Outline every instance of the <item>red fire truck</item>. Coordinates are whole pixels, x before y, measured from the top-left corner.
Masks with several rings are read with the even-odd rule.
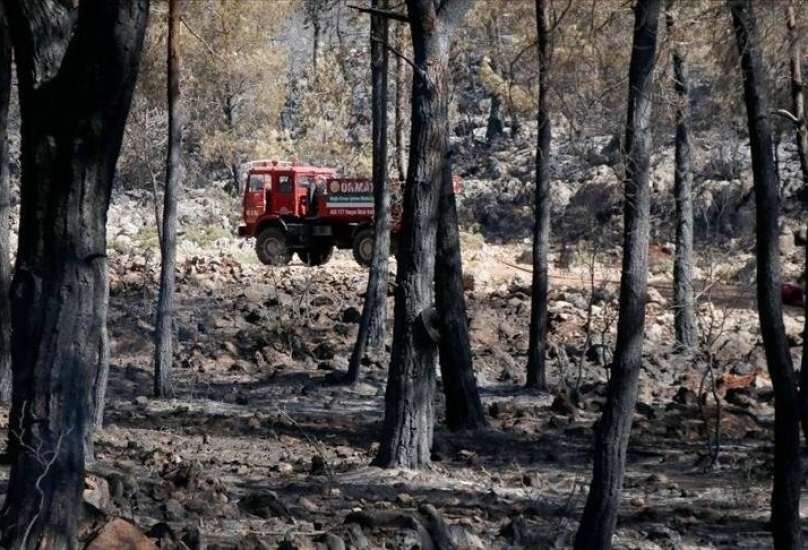
[[[331,258],[334,248],[351,249],[357,262],[366,266],[371,262],[374,237],[373,222],[374,207],[372,180],[357,178],[336,178],[336,169],[307,166],[273,160],[260,160],[249,163],[243,203],[243,223],[237,232],[242,237],[256,237],[256,250],[259,260],[264,264],[277,266],[289,264],[295,252],[305,264],[314,266],[325,264]],[[397,231],[398,208],[393,207],[393,233]]]

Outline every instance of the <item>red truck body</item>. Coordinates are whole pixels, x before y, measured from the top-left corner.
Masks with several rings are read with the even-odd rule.
[[[296,252],[303,262],[312,265],[322,265],[329,260],[334,248],[353,249],[355,259],[362,265],[370,265],[373,245],[373,188],[371,180],[362,178],[337,178],[335,169],[321,168],[271,160],[250,162],[243,200],[243,223],[238,232],[240,236],[256,238],[256,251],[260,260],[267,265],[286,265]],[[400,207],[393,206],[393,234],[397,232]]]

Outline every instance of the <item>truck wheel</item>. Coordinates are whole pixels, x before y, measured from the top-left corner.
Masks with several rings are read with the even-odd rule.
[[[259,232],[256,243],[256,252],[259,259],[264,265],[279,266],[287,265],[291,261],[292,253],[288,250],[286,235],[282,228],[276,227],[267,227]]]
[[[365,227],[356,233],[353,240],[353,255],[358,264],[368,268],[372,262],[372,258],[374,242],[374,229],[371,227]]]
[[[329,245],[330,246],[318,248],[298,251],[298,255],[302,262],[310,266],[320,266],[326,264],[331,258],[333,254],[333,246]]]

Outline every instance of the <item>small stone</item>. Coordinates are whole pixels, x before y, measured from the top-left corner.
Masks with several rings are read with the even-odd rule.
[[[292,518],[291,514],[287,508],[278,499],[276,493],[269,491],[255,492],[245,495],[238,503],[239,508],[249,513],[262,518],[267,519],[275,517],[284,518]]]
[[[529,487],[538,487],[540,484],[540,479],[537,474],[529,473],[525,473],[522,477],[522,482],[524,486]]]
[[[305,511],[312,513],[316,513],[321,509],[315,503],[308,498],[303,496],[298,499],[298,503]]]
[[[165,502],[164,506],[164,510],[165,516],[168,521],[177,521],[182,520],[185,516],[185,510],[182,504],[175,499],[171,498]]]
[[[562,389],[555,397],[551,405],[551,410],[558,413],[570,416],[575,416],[576,409],[569,398],[565,390]]]
[[[99,510],[108,513],[111,511],[112,505],[109,486],[107,480],[99,476],[88,474],[85,479],[85,486],[83,494],[84,501],[90,504]]]
[[[281,462],[276,465],[272,467],[272,470],[281,473],[290,473],[294,471],[293,465],[285,462]]]
[[[116,518],[107,524],[97,536],[86,546],[86,550],[107,550],[111,549],[128,550],[157,550],[157,546],[150,540],[133,524],[120,518]]]
[[[359,323],[361,319],[361,311],[357,308],[352,306],[347,308],[343,311],[342,318],[343,323],[353,323],[351,324]]]
[[[327,472],[327,466],[326,461],[322,455],[317,454],[312,456],[311,461],[311,467],[310,471],[311,475],[325,475]]]
[[[350,457],[354,454],[353,450],[349,447],[342,445],[336,447],[334,451],[337,457],[342,458],[346,458]]]
[[[414,499],[410,494],[406,493],[399,493],[396,497],[396,502],[402,506],[409,507],[413,506]]]

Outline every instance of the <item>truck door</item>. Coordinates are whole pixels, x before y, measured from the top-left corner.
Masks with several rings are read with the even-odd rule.
[[[271,190],[271,177],[266,174],[249,174],[244,197],[244,220],[247,225],[253,224],[262,215],[267,211],[267,196]]]
[[[297,199],[294,192],[294,183],[293,174],[288,173],[286,174],[276,174],[273,186],[273,211],[280,216],[290,216],[297,215]]]

